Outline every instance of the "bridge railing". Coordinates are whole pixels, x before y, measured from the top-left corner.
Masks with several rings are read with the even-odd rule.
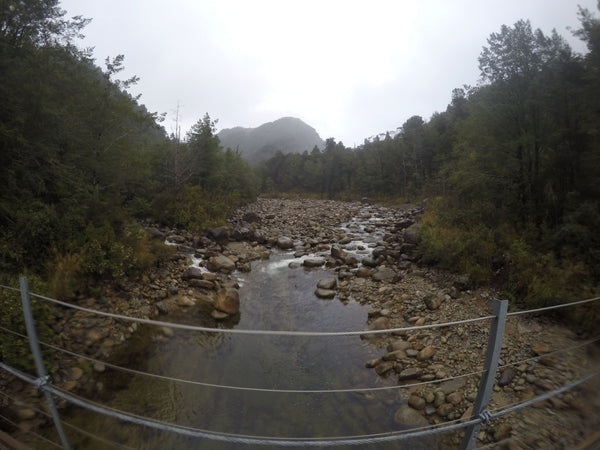
[[[508,302],[504,300],[493,300],[493,315],[450,322],[380,330],[364,330],[333,332],[286,331],[213,328],[188,325],[127,316],[83,307],[29,292],[26,277],[21,277],[19,289],[0,285],[0,288],[19,292],[27,331],[27,336],[0,326],[0,331],[18,336],[29,341],[38,376],[34,377],[0,361],[0,368],[25,382],[34,386],[44,394],[50,412],[36,411],[52,418],[60,443],[38,435],[36,437],[57,448],[71,449],[65,426],[116,449],[123,445],[99,436],[93,435],[78,427],[62,421],[54,400],[55,396],[69,403],[97,413],[116,418],[126,422],[190,437],[254,446],[264,445],[287,447],[324,447],[346,445],[366,445],[417,438],[466,428],[462,446],[463,450],[475,448],[480,426],[497,418],[563,393],[600,375],[598,367],[591,372],[558,388],[524,401],[502,408],[490,411],[488,406],[498,369],[536,360],[541,356],[530,358],[499,366],[500,356],[507,317],[528,314],[536,314],[552,310],[597,302],[600,297],[535,309],[508,313]],[[341,336],[386,334],[449,327],[487,320],[491,322],[483,370],[430,381],[405,385],[370,387],[350,387],[342,389],[274,389],[213,384],[144,372],[115,365],[67,350],[38,340],[31,305],[30,296],[55,305],[105,317],[133,322],[201,332],[232,334],[295,336]],[[312,393],[368,392],[399,389],[442,382],[474,375],[481,375],[479,386],[470,417],[447,421],[440,424],[412,429],[362,435],[324,438],[277,437],[226,433],[169,423],[107,407],[53,385],[44,365],[40,345],[80,358],[112,368],[135,374],[176,382],[230,390],[281,393]],[[560,349],[542,356],[572,351],[599,342],[600,336],[572,347]],[[15,425],[10,418],[0,414],[0,419]],[[1,393],[5,397],[15,402],[9,395]]]

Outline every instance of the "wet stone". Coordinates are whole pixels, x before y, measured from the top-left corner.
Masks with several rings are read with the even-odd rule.
[[[317,288],[314,293],[318,297],[324,299],[330,299],[335,297],[337,291],[329,289]]]

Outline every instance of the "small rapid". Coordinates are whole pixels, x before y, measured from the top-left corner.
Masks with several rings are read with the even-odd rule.
[[[120,373],[116,370],[107,370],[98,380],[104,387],[103,402],[112,407],[165,422],[219,433],[286,438],[334,437],[384,433],[400,429],[393,416],[399,405],[395,390],[352,392],[313,392],[378,387],[394,384],[365,367],[365,362],[379,356],[381,350],[360,336],[321,336],[245,335],[195,332],[144,325],[116,358],[119,364],[139,371],[160,374],[161,378]],[[309,269],[302,267],[303,260],[316,254],[295,257],[293,252],[273,250],[269,259],[253,261],[250,273],[232,273],[239,286],[240,314],[233,319],[219,323],[210,317],[210,310],[196,306],[170,313],[168,321],[199,325],[254,330],[324,331],[353,331],[366,329],[369,307],[350,299],[321,299],[314,296],[315,287],[321,278],[335,276],[333,270],[323,268]],[[134,448],[226,449],[249,448],[245,445],[196,439],[128,424],[98,415],[79,410],[71,412],[68,421],[90,432]],[[341,248],[360,259],[367,256],[385,234],[378,227],[378,218],[365,213],[341,226],[348,236]],[[99,448],[93,440],[85,438],[75,443],[76,448]],[[361,447],[376,449],[402,448],[393,443]],[[202,267],[201,260],[195,259],[194,266]],[[295,392],[264,392],[269,389]]]

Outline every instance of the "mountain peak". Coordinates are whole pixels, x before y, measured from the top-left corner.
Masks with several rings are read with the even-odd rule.
[[[285,154],[290,153],[300,153],[304,151],[310,151],[316,146],[323,150],[324,142],[315,129],[296,117],[282,117],[272,122],[268,122],[254,128],[236,127],[222,130],[217,134],[223,147],[239,151],[241,156],[253,164],[266,160],[272,157],[279,151]]]

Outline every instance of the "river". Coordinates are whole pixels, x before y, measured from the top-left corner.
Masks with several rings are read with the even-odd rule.
[[[393,379],[382,379],[371,369],[365,368],[365,361],[381,356],[381,349],[358,336],[286,336],[209,333],[143,326],[117,358],[119,365],[165,377],[194,381],[190,383],[128,374],[109,369],[98,378],[103,394],[100,399],[105,405],[165,422],[219,433],[280,438],[321,438],[384,433],[402,429],[393,419],[400,402],[396,390],[344,393],[268,392],[236,389],[243,388],[290,390],[331,390],[388,386],[395,384]],[[368,307],[353,301],[327,300],[316,298],[314,291],[319,279],[335,275],[332,271],[289,267],[290,262],[301,261],[289,253],[273,251],[269,260],[253,261],[251,272],[234,274],[240,285],[240,316],[233,322],[217,324],[210,316],[210,310],[192,307],[167,316],[169,321],[206,326],[222,326],[253,330],[337,331],[362,330],[366,329]],[[129,424],[71,407],[66,421],[104,438],[128,447],[152,449],[248,449],[256,446],[188,437]],[[69,431],[74,449],[103,449],[103,442]],[[402,448],[399,443],[388,442],[359,447],[376,450]],[[346,246],[349,251],[364,252],[372,242],[354,241]],[[345,230],[362,232],[365,224],[354,222],[345,224]],[[376,240],[380,235],[373,233],[370,240]],[[277,448],[267,445],[259,448]]]

